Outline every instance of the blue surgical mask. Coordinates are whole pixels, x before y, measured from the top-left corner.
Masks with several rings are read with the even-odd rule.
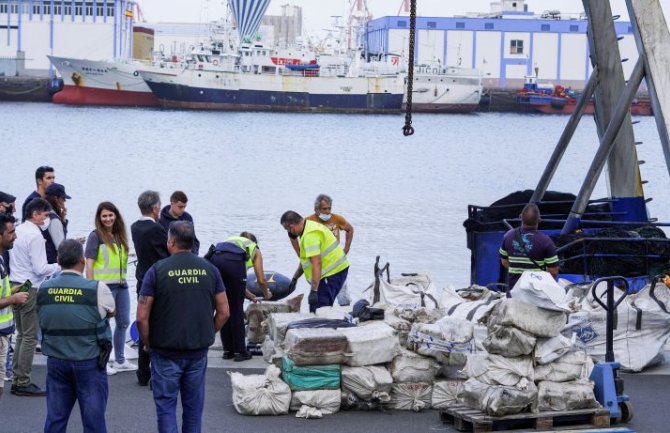
[[[327,214],[319,213],[319,218],[324,222],[326,222],[330,220],[331,216],[331,214]]]

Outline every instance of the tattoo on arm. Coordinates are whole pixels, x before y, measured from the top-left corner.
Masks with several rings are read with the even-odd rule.
[[[147,297],[143,295],[140,295],[139,300],[138,298],[138,303],[141,304],[146,304],[147,302]]]

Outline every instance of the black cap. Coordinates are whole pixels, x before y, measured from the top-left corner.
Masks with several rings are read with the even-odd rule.
[[[16,201],[16,197],[15,197],[10,194],[3,192],[0,191],[0,202],[6,203],[11,204],[9,203],[13,203]]]
[[[50,195],[58,197],[62,197],[66,199],[70,199],[72,198],[68,195],[67,195],[65,191],[65,187],[61,184],[55,183],[50,184],[46,189],[46,195]]]

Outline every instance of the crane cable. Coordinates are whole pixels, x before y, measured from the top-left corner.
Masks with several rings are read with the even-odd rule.
[[[414,134],[414,129],[412,125],[412,104],[413,84],[414,74],[415,44],[416,22],[416,0],[410,0],[410,17],[409,40],[409,54],[407,80],[407,95],[405,119],[405,124],[402,129],[404,136],[410,136]]]

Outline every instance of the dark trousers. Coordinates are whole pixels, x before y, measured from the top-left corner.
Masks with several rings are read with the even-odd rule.
[[[138,368],[136,372],[137,378],[139,383],[144,384],[148,382],[151,377],[150,360],[150,355],[144,349],[144,345],[140,337],[138,341]],[[142,281],[138,279],[137,286],[137,296],[139,300],[139,294],[142,283]]]
[[[246,353],[245,334],[244,313],[243,306],[245,298],[246,280],[246,269],[244,261],[240,259],[226,259],[224,254],[223,257],[217,257],[212,261],[220,271],[226,290],[229,305],[230,317],[223,327],[220,334],[224,351],[231,353]]]
[[[328,306],[333,306],[338,294],[345,283],[348,273],[348,267],[343,270],[331,276],[323,278],[320,280],[317,293],[318,297],[318,302],[314,305],[310,305],[310,312],[315,312],[317,308]]]

